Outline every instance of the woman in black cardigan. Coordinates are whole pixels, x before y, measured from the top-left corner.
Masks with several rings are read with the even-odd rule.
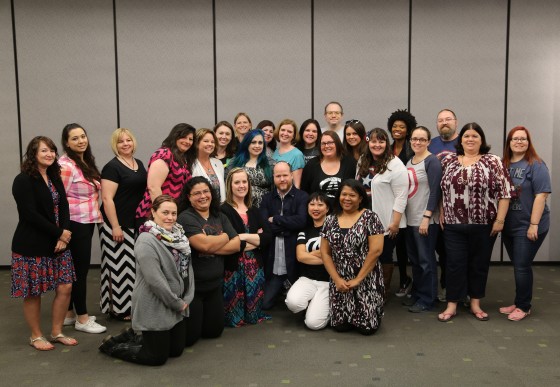
[[[12,190],[17,206],[19,221],[12,240],[12,297],[23,298],[24,315],[32,333],[28,343],[37,350],[47,351],[55,348],[43,335],[40,324],[41,294],[54,289],[56,293],[52,308],[52,324],[50,341],[72,346],[77,344],[76,340],[61,333],[65,314],[69,304],[72,285],[75,275],[71,254],[67,247],[71,237],[68,201],[61,179],[56,146],[51,139],[38,135],[29,142],[21,167],[21,173],[14,179]]]
[[[271,240],[271,234],[268,225],[263,219],[258,209],[251,206],[251,187],[247,174],[243,168],[232,168],[227,177],[226,184],[226,202],[222,205],[221,210],[229,219],[233,227],[238,233],[241,240],[241,252],[226,257],[225,264],[224,297],[225,319],[225,326],[237,327],[247,324],[255,324],[268,318],[262,310],[265,277],[262,262],[261,251],[265,251]]]

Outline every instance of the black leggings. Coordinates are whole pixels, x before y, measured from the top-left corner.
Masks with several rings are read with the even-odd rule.
[[[134,359],[126,359],[136,363],[145,365],[156,366],[162,365],[167,361],[169,357],[178,357],[182,355],[184,348],[185,337],[186,331],[185,326],[186,324],[184,318],[170,330],[162,331],[142,331],[142,347]]]
[[[70,221],[71,240],[68,246],[72,256],[76,275],[76,280],[72,285],[71,300],[69,306],[69,310],[75,310],[77,315],[82,315],[87,314],[86,296],[87,294],[87,277],[90,265],[91,259],[92,238],[95,226],[95,223],[86,224]]]
[[[195,344],[200,337],[207,338],[215,338],[221,336],[224,329],[224,307],[222,286],[208,291],[200,292],[195,290],[194,298],[189,306],[189,316],[186,320],[186,335],[185,346],[189,347]]]

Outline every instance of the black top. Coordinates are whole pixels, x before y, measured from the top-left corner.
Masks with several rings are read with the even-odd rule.
[[[12,241],[12,252],[27,256],[39,256],[52,257],[58,240],[65,229],[69,229],[70,221],[68,203],[65,190],[60,178],[50,179],[59,196],[59,227],[56,223],[53,198],[50,189],[41,176],[35,177],[21,172],[14,180],[12,187],[12,193],[16,202],[19,219]]]
[[[123,164],[115,157],[106,164],[102,169],[101,178],[114,182],[119,185],[113,199],[117,214],[119,225],[124,228],[135,228],[135,211],[143,197],[147,184],[147,172],[141,160],[135,159],[139,169],[135,172]],[[101,209],[104,221],[108,226],[112,227],[105,213],[103,205],[102,204]]]
[[[322,227],[316,227],[312,226],[303,231],[298,234],[297,245],[304,244],[307,252],[309,253],[320,249],[321,238],[320,233]],[[300,262],[300,275],[313,280],[329,282],[330,277],[323,264],[313,265],[305,264]]]
[[[264,220],[259,210],[255,207],[250,207],[247,212],[249,227],[249,233],[254,234],[259,233],[260,243],[258,248],[252,250],[258,262],[262,267],[262,257],[263,251],[266,252],[271,241],[272,236],[268,222]],[[245,226],[242,219],[236,210],[228,203],[224,203],[221,207],[221,211],[227,216],[236,232],[239,234],[246,233]],[[242,252],[225,257],[225,269],[229,271],[235,271],[238,267],[238,259],[241,253]],[[246,244],[242,243],[242,247]]]
[[[309,161],[303,169],[301,183],[301,189],[305,191],[309,194],[319,191],[324,192],[331,200],[335,198],[336,193],[339,188],[342,181],[351,178],[355,178],[356,172],[356,160],[352,157],[345,156],[341,159],[339,171],[333,175],[327,175],[322,170],[319,157],[314,158]]]
[[[222,286],[224,275],[224,259],[222,255],[212,254],[202,254],[191,246],[192,254],[192,262],[195,279],[195,292],[204,291],[208,291],[216,288]],[[177,221],[184,228],[185,234],[188,238],[202,233],[209,235],[221,235],[224,231],[231,239],[238,235],[227,218],[222,212],[217,217],[212,215],[206,220],[202,217],[191,207],[182,212],[178,217]]]

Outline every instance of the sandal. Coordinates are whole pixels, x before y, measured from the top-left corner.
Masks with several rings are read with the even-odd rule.
[[[44,336],[40,336],[36,338],[29,337],[29,345],[39,351],[47,351],[54,350],[55,348]],[[36,344],[45,344],[45,343],[49,345],[48,347],[41,347]]]
[[[477,312],[471,311],[471,314],[479,321],[488,321],[489,319],[489,317],[487,313],[481,310]]]
[[[448,322],[452,320],[456,315],[456,312],[451,313],[447,312],[443,312],[438,315],[438,321],[443,322]]]
[[[530,315],[531,311],[525,312],[522,310],[518,308],[515,308],[515,310],[511,312],[508,316],[508,320],[513,321],[519,321]]]
[[[53,343],[59,343],[68,346],[74,346],[78,345],[78,341],[72,337],[66,336],[61,333],[55,336],[50,335],[50,341]]]
[[[126,313],[120,313],[122,314],[111,312],[108,313],[108,314],[111,319],[114,319],[120,321],[126,322],[130,322],[131,320],[131,315]]]
[[[517,308],[516,305],[512,305],[508,306],[499,308],[499,312],[502,314],[504,314],[508,315],[514,311]]]

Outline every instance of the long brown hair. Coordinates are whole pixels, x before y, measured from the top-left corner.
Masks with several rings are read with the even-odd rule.
[[[21,172],[33,176],[38,177],[40,174],[38,168],[37,155],[41,141],[51,150],[55,152],[55,160],[52,165],[47,168],[47,175],[52,179],[60,179],[60,166],[58,163],[58,157],[57,148],[54,142],[50,138],[43,136],[36,136],[29,142],[20,167]]]
[[[389,136],[385,130],[380,128],[373,128],[368,134],[366,138],[368,142],[373,138],[380,140],[384,140],[386,143],[386,149],[378,160],[374,159],[370,149],[362,155],[358,175],[361,177],[366,177],[369,173],[370,167],[374,167],[376,174],[383,174],[388,168],[388,162],[395,157],[392,152],[389,142]]]
[[[82,172],[85,178],[92,183],[95,180],[100,181],[101,175],[96,165],[94,157],[91,148],[91,144],[85,128],[81,125],[77,123],[72,123],[66,125],[63,129],[61,139],[62,146],[67,156],[76,163]],[[83,155],[83,160],[73,151],[72,151],[68,145],[70,131],[78,128],[83,130],[88,140],[88,145]]]
[[[513,154],[510,146],[513,136],[516,131],[524,131],[526,135],[528,143],[528,147],[526,153],[525,151],[524,159],[528,161],[529,165],[532,165],[535,161],[542,164],[542,160],[537,153],[533,146],[531,136],[527,128],[523,126],[516,126],[510,130],[507,136],[506,143],[504,147],[504,153],[503,162],[505,167],[509,168]]]
[[[226,181],[226,202],[236,209],[237,206],[235,202],[234,202],[232,190],[233,176],[234,175],[242,172],[246,174],[247,178],[248,190],[246,195],[244,199],[244,203],[249,209],[252,205],[252,190],[250,181],[246,172],[243,168],[239,167],[235,167],[230,170],[227,176]]]

